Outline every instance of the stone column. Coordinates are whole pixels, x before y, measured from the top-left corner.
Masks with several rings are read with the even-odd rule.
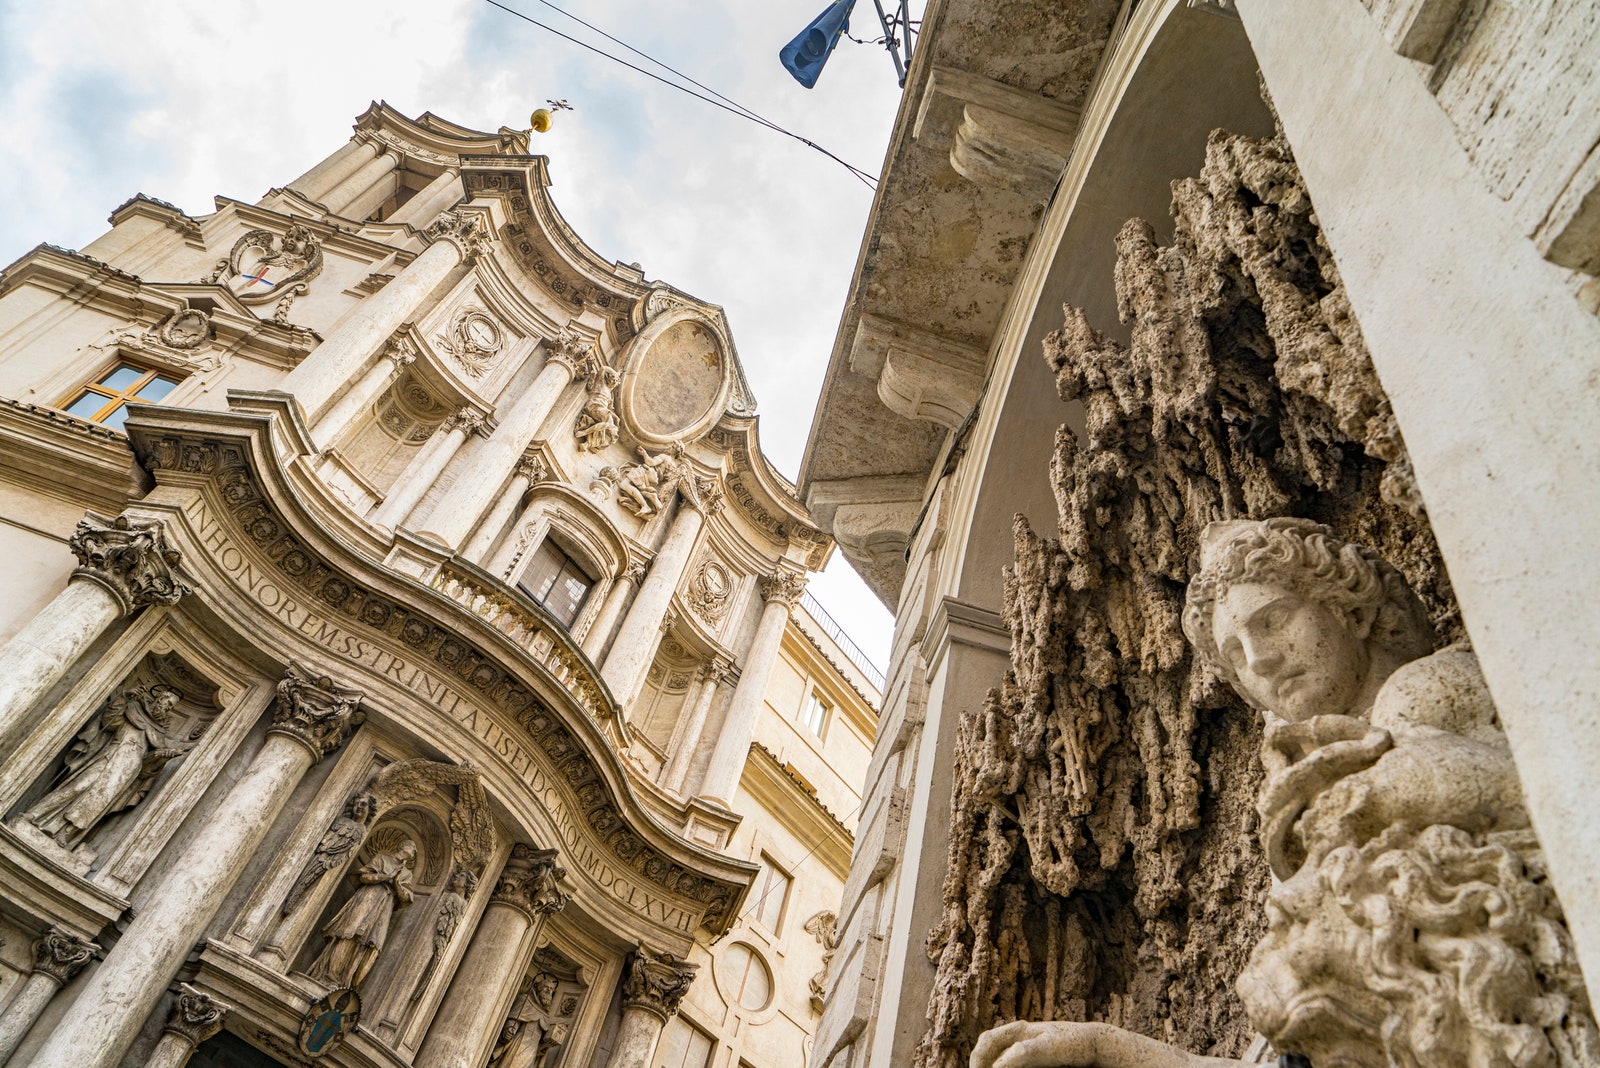
[[[425,188],[419,191],[385,221],[393,223],[425,224],[440,212],[452,206],[462,195],[458,174],[453,170],[447,169],[430,182]]]
[[[173,605],[192,590],[181,570],[181,554],[167,545],[161,521],[137,521],[123,515],[113,519],[88,511],[69,540],[69,546],[79,561],[64,590],[0,649],[0,751],[9,752],[19,739],[34,705],[113,622],[145,605]]]
[[[449,211],[425,230],[432,243],[378,292],[364,299],[306,359],[285,377],[280,388],[297,396],[306,422],[314,424],[328,402],[346,388],[375,351],[412,316],[421,302],[464,260],[477,255],[486,245],[479,216]]]
[[[312,431],[312,438],[324,447],[335,439],[415,361],[417,353],[410,342],[398,335],[390,339],[382,355],[354,387],[342,393],[338,400],[320,417]]]
[[[463,408],[447,418],[401,475],[397,477],[388,494],[368,518],[375,525],[392,529],[399,527],[432,485],[462,445],[468,433],[480,431],[483,426],[483,417],[473,409]]]
[[[161,1037],[146,1064],[146,1068],[183,1068],[198,1045],[217,1034],[221,1030],[230,1008],[187,984],[182,984],[166,1021]]]
[[[666,1023],[677,1011],[694,978],[698,966],[666,953],[654,953],[641,944],[629,957],[623,988],[622,1015],[608,1068],[649,1068],[660,1035]]]
[[[666,537],[652,562],[646,578],[619,630],[606,659],[601,673],[621,709],[626,707],[637,694],[660,637],[661,624],[689,560],[704,519],[703,513],[684,499],[679,505]]]
[[[78,974],[89,961],[99,954],[100,946],[56,927],[52,927],[32,945],[34,966],[0,1019],[0,1065],[11,1056],[58,990]]]
[[[582,650],[593,660],[598,657],[630,593],[643,577],[647,568],[642,562],[635,561],[630,563],[622,576],[612,585],[600,610],[581,643]]]
[[[526,969],[546,916],[561,910],[571,897],[558,887],[566,871],[556,865],[557,849],[534,849],[521,843],[514,846],[471,942],[454,975],[413,1063],[419,1068],[482,1068],[506,1015],[501,1005]]]
[[[328,213],[354,219],[362,219],[366,216],[349,214],[352,206],[371,199],[370,194],[383,183],[395,181],[391,176],[400,161],[396,152],[382,150],[327,193],[324,203]],[[374,204],[365,213],[370,214]]]
[[[697,751],[716,693],[731,674],[732,665],[720,659],[715,659],[702,670],[702,684],[679,736],[675,739],[661,785],[670,792],[682,793],[690,766]]]
[[[290,183],[287,187],[310,200],[320,202],[325,194],[377,156],[380,148],[371,141],[352,139],[333,154]]]
[[[777,660],[790,611],[803,592],[805,580],[802,575],[781,569],[761,582],[766,603],[753,641],[745,657],[744,667],[707,769],[699,795],[730,808],[742,774],[765,697],[772,670]]]
[[[266,741],[211,816],[204,830],[192,839],[79,994],[71,1012],[54,1031],[32,1062],[33,1068],[116,1068],[197,941],[202,937],[224,899],[305,773],[321,758],[336,751],[363,718],[360,693],[338,688],[327,678],[313,679],[292,667],[278,688]]]
[[[490,512],[481,523],[477,532],[461,554],[471,561],[479,563],[488,552],[514,512],[518,512],[523,498],[531,487],[544,479],[548,472],[542,459],[537,454],[525,454],[517,460],[509,483]]]
[[[496,406],[499,422],[493,433],[479,446],[420,532],[454,549],[466,537],[521,456],[531,444],[545,420],[574,375],[577,363],[589,349],[565,331],[546,344],[546,363],[529,387],[510,404]]]

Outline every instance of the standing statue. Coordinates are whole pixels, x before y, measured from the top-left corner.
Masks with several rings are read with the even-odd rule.
[[[651,454],[642,446],[637,450],[642,462],[623,465],[618,486],[619,501],[641,518],[663,510],[670,502],[674,492],[680,492],[690,504],[697,508],[701,507],[697,480],[685,457],[685,449],[681,443],[674,442],[667,453]]]
[[[187,753],[196,744],[190,739],[178,740],[167,736],[180,695],[173,687],[160,684],[126,690],[110,698],[103,712],[78,735],[69,752],[62,779],[22,817],[69,850],[80,843],[104,818],[138,804],[168,762]]]
[[[387,851],[378,853],[352,877],[359,888],[322,931],[327,943],[308,971],[310,976],[335,988],[358,988],[375,963],[387,940],[389,925],[394,911],[408,906],[413,899],[411,870],[417,855],[416,844],[409,838],[403,837]]]
[[[290,915],[312,887],[316,885],[326,873],[342,865],[350,851],[361,845],[374,814],[375,798],[365,791],[357,793],[347,800],[344,810],[331,824],[320,840],[313,855],[306,863],[280,908],[280,916]]]
[[[468,899],[477,886],[477,875],[469,869],[457,867],[453,873],[446,892],[441,897],[439,911],[435,921],[431,953],[428,961],[414,988],[412,998],[416,999],[423,993],[442,959],[449,943],[465,914]]]
[[[496,1043],[489,1062],[490,1068],[541,1068],[551,1049],[565,1040],[567,1029],[566,1018],[557,1015],[555,999],[559,983],[556,977],[548,972],[542,971],[524,981]]]
[[[1600,1064],[1600,1045],[1572,942],[1544,873],[1507,744],[1474,654],[1460,645],[1433,652],[1434,634],[1420,603],[1391,564],[1308,520],[1213,522],[1203,534],[1200,571],[1191,582],[1182,625],[1199,658],[1267,718],[1262,757],[1268,775],[1258,798],[1261,842],[1278,883],[1267,898],[1268,931],[1237,982],[1251,1022],[1292,1062],[1357,1068],[1591,1068]],[[1190,1068],[1237,1063],[1196,1056],[1104,1023],[1017,1023],[995,1028],[981,1036],[971,1060],[973,1068]]]
[[[585,361],[584,370],[586,400],[575,425],[575,433],[581,450],[598,453],[616,442],[620,431],[614,403],[613,392],[620,379],[618,372],[606,364],[602,358],[591,349]]]

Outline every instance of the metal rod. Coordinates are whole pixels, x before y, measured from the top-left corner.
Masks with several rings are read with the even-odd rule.
[[[906,67],[902,62],[896,35],[890,20],[886,14],[881,0],[873,0],[885,37],[885,47],[889,50],[896,69],[899,84],[903,89],[906,79]],[[902,0],[901,10],[903,14],[907,0]]]

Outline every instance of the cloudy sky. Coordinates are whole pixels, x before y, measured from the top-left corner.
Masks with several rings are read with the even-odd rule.
[[[760,407],[762,444],[781,471],[795,476],[871,201],[871,191],[836,163],[786,138],[672,90],[477,0],[160,0],[0,1],[0,204],[0,263],[9,262],[40,241],[78,248],[105,230],[108,212],[137,191],[169,201],[195,216],[210,212],[216,193],[250,201],[287,182],[338,147],[370,100],[382,99],[411,116],[426,111],[477,129],[526,126],[528,112],[551,97],[575,104],[533,147],[550,158],[554,199],[572,226],[598,251],[725,308]],[[875,175],[880,170],[899,95],[890,59],[882,49],[842,42],[814,91],[801,88],[778,64],[776,51],[827,5],[819,0],[554,0],[580,16]],[[838,557],[812,590],[881,665],[887,661],[890,618]],[[606,44],[537,0],[505,0],[506,4],[575,36]],[[878,36],[873,7],[863,1],[851,25],[857,38]]]

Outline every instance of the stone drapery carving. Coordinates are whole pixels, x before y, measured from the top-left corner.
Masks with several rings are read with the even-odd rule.
[[[721,620],[726,613],[733,586],[732,576],[727,567],[716,560],[706,560],[696,571],[689,587],[688,598],[691,609],[704,620],[714,623]]]
[[[561,1014],[555,1001],[560,981],[548,972],[540,971],[524,980],[495,1044],[489,1062],[490,1068],[542,1068],[551,1052],[566,1041],[570,1029],[571,1013]]]
[[[385,946],[393,913],[410,905],[413,899],[412,872],[418,848],[410,838],[402,836],[357,871],[353,878],[359,888],[321,931],[328,942],[307,971],[310,976],[335,988],[358,989]]]
[[[606,364],[599,354],[590,349],[583,363],[583,374],[585,381],[585,402],[575,424],[575,433],[581,449],[590,452],[599,452],[615,443],[620,433],[614,398],[614,391],[620,379],[618,372]]]
[[[108,816],[138,805],[166,764],[192,750],[199,733],[178,739],[169,735],[180,694],[170,686],[160,684],[121,691],[108,700],[103,711],[78,735],[69,752],[60,780],[22,817],[67,849],[74,848]]]
[[[452,210],[443,212],[424,230],[424,235],[432,241],[446,240],[456,245],[464,260],[471,261],[488,250],[489,244],[480,215]]]
[[[804,574],[783,569],[779,569],[770,575],[763,577],[759,583],[764,601],[777,601],[792,609],[799,602],[806,585],[806,579]]]
[[[504,347],[504,330],[481,308],[473,306],[459,309],[452,317],[446,330],[437,336],[436,341],[440,349],[452,357],[465,373],[474,378],[483,377]]]
[[[814,937],[823,948],[821,969],[808,980],[811,1008],[818,1014],[822,1013],[831,963],[839,944],[838,915],[831,911],[821,911],[807,920],[803,929]]]
[[[195,1048],[221,1031],[230,1009],[226,1005],[184,982],[180,987],[162,1031],[178,1035]]]
[[[560,884],[566,877],[566,869],[555,862],[559,852],[554,849],[537,849],[518,842],[514,847],[496,884],[492,899],[521,909],[533,916],[545,915],[562,910],[573,895],[561,889]]]
[[[675,1014],[694,979],[698,966],[666,952],[657,953],[640,944],[629,957],[623,988],[623,1008],[638,1007],[654,1013],[664,1020]]]
[[[364,721],[364,712],[360,707],[363,693],[337,687],[329,677],[311,677],[296,665],[292,665],[277,685],[269,732],[287,735],[306,745],[317,761],[337,750],[353,730]]]
[[[249,230],[235,242],[225,267],[230,277],[230,286],[241,301],[247,304],[265,303],[279,299],[297,284],[308,283],[320,273],[323,265],[323,254],[318,240],[306,226],[296,224],[289,227],[281,238],[266,229]]]
[[[136,521],[124,515],[112,518],[88,511],[69,540],[69,546],[80,563],[74,574],[92,578],[115,594],[127,610],[144,605],[173,605],[192,590],[181,570],[182,552],[167,545],[162,522],[156,521]]]
[[[58,985],[65,985],[102,951],[98,944],[71,933],[59,927],[52,927],[32,943],[33,972],[50,976]]]
[[[478,884],[478,876],[470,869],[457,867],[453,872],[446,890],[441,896],[433,931],[430,956],[413,990],[412,999],[420,998],[431,980],[465,914],[467,903]]]
[[[966,711],[957,730],[950,849],[940,920],[926,948],[938,967],[916,1068],[963,1065],[980,1033],[1012,1019],[1101,1020],[1196,1050],[1238,1056],[1255,1031],[1238,1001],[1214,995],[1232,987],[1264,932],[1270,874],[1251,834],[1261,773],[1259,718],[1194,660],[1181,629],[1182,598],[1203,527],[1214,518],[1312,515],[1346,537],[1371,545],[1400,569],[1447,640],[1461,637],[1456,608],[1432,533],[1423,518],[1398,433],[1286,141],[1213,134],[1201,176],[1174,184],[1174,242],[1163,248],[1143,221],[1130,221],[1118,234],[1117,293],[1130,344],[1108,340],[1075,308],[1044,346],[1061,397],[1082,413],[1082,430],[1061,429],[1050,469],[1061,530],[1048,539],[1017,523],[1015,565],[1004,578],[1004,618],[1012,634],[1011,671],[982,707]]]
[[[663,510],[670,504],[674,492],[681,493],[689,504],[698,509],[702,507],[697,480],[685,456],[684,447],[675,441],[665,453],[652,454],[642,446],[637,449],[641,462],[623,464],[618,487],[619,502],[632,513],[642,518]]]
[[[1268,927],[1237,984],[1251,1021],[1291,1060],[1318,1065],[1508,1068],[1513,1065],[1587,1066],[1600,1064],[1600,1045],[1573,948],[1528,823],[1510,753],[1474,655],[1459,644],[1434,653],[1432,626],[1401,575],[1382,558],[1305,519],[1213,522],[1203,534],[1200,571],[1191,582],[1182,624],[1199,658],[1267,718],[1262,755],[1268,775],[1258,798],[1262,844],[1280,882],[1267,899]],[[1094,1023],[1012,1024],[982,1042],[973,1065],[1109,1065],[1135,1060],[1189,1066],[1229,1063],[1153,1046],[1150,1039]]]

